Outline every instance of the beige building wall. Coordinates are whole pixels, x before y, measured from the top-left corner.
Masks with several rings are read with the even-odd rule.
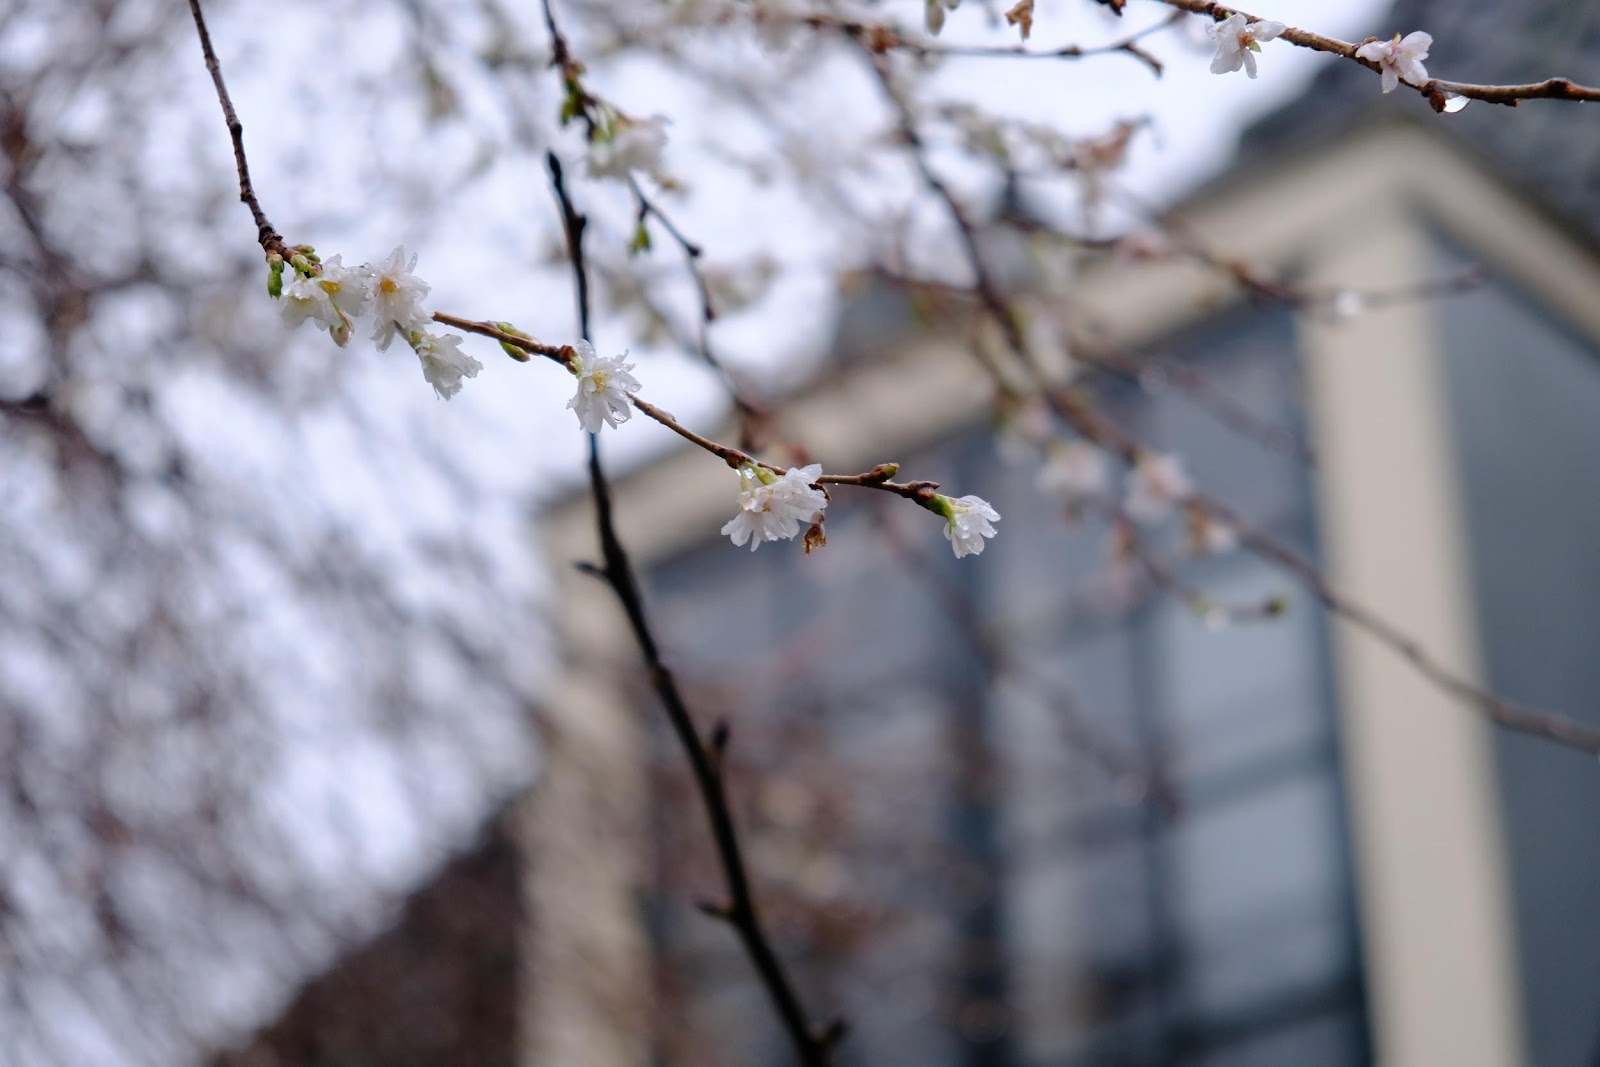
[[[1374,1043],[1386,1067],[1517,1067],[1525,1059],[1515,953],[1488,726],[1477,712],[1442,695],[1390,650],[1340,624],[1335,633],[1335,658]],[[570,669],[547,726],[545,773],[525,807],[535,931],[527,982],[529,1067],[633,1067],[647,1058],[648,949],[638,910],[646,808],[641,731],[619,680],[637,676],[637,661],[603,584],[568,573],[561,592]],[[1475,675],[1477,638],[1431,317],[1448,307],[1423,301],[1338,322],[1306,316],[1300,336],[1319,455],[1319,507],[1331,585],[1393,622],[1455,670]],[[1534,291],[1600,343],[1600,269],[1558,231],[1435,140],[1408,126],[1374,128],[1324,149],[1220,183],[1183,212],[1200,239],[1264,269],[1300,269],[1311,283],[1369,288],[1433,277],[1430,225]],[[984,413],[993,401],[985,378],[960,343],[949,340],[919,348],[797,401],[796,424],[817,427],[818,458],[833,470],[893,457]],[[617,485],[618,528],[641,567],[713,535],[733,485],[732,474],[711,458],[679,451]],[[1093,328],[1112,343],[1135,346],[1157,340],[1239,298],[1235,284],[1212,268],[1173,263],[1101,271],[1078,280],[1081,303],[1094,309]],[[545,540],[555,566],[593,556],[592,518],[582,495],[550,514]]]
[[[1523,1062],[1519,994],[1488,723],[1375,639],[1347,624],[1334,630],[1343,748],[1352,819],[1374,1041],[1381,1064],[1507,1067]],[[1440,309],[1431,303],[1407,303],[1338,322],[1308,322],[1303,341],[1319,459],[1318,492],[1326,571],[1334,586],[1406,634],[1417,635],[1431,654],[1470,679],[1478,673],[1470,582],[1432,318]],[[1434,257],[1414,213],[1391,201],[1363,214],[1360,226],[1316,248],[1312,267],[1318,279],[1368,278],[1377,286],[1428,276]]]
[[[524,928],[522,1063],[545,1067],[649,1067],[651,1029],[651,957],[641,908],[649,864],[646,754],[637,696],[625,683],[638,675],[637,656],[609,586],[574,571],[569,562],[597,558],[592,539],[582,536],[589,509],[576,506],[546,529],[546,549],[559,571],[554,602],[561,614],[566,671],[539,725],[542,763],[539,778],[517,812],[523,838],[525,903],[531,921]]]

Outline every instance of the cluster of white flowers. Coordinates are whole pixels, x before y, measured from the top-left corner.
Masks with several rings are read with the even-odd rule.
[[[1261,52],[1260,43],[1278,38],[1288,29],[1283,23],[1266,20],[1251,22],[1243,14],[1233,13],[1230,17],[1209,27],[1209,35],[1217,48],[1209,70],[1218,74],[1233,72],[1243,68],[1251,79],[1257,78],[1258,70],[1254,53]],[[1371,40],[1359,47],[1354,54],[1357,58],[1374,64],[1380,69],[1382,93],[1391,93],[1402,80],[1413,85],[1423,85],[1430,80],[1423,62],[1428,56],[1433,40],[1430,34],[1419,30],[1402,37],[1398,32],[1391,40]],[[929,0],[930,9],[935,0]]]
[[[1165,519],[1173,509],[1191,496],[1193,487],[1185,471],[1181,457],[1170,454],[1146,454],[1140,456],[1128,476],[1124,510],[1130,517],[1139,522],[1154,523]]]
[[[1242,14],[1234,13],[1227,19],[1209,27],[1210,35],[1216,46],[1216,52],[1210,66],[1211,73],[1221,74],[1236,71],[1243,67],[1249,78],[1256,79],[1258,71],[1254,53],[1260,51],[1260,42],[1273,40],[1281,35],[1287,27],[1281,23],[1267,20],[1250,22]]]
[[[635,119],[621,114],[608,107],[588,146],[587,165],[588,173],[595,177],[607,177],[625,181],[635,171],[659,175],[666,146],[668,119],[658,114],[646,119]]]
[[[812,465],[791,468],[780,476],[762,467],[748,466],[740,468],[741,490],[738,498],[739,512],[720,529],[738,547],[749,541],[752,552],[763,542],[793,539],[803,528],[810,526],[827,507],[828,501],[825,493],[813,485],[821,476],[821,465]]]
[[[604,424],[616,428],[631,418],[632,410],[629,394],[642,388],[640,382],[631,374],[634,364],[625,361],[626,351],[622,356],[599,357],[589,340],[580,340],[574,347],[577,354],[571,369],[577,378],[577,390],[566,406],[574,411],[583,430],[596,434]]]
[[[988,502],[975,495],[968,495],[960,498],[937,497],[938,510],[947,518],[944,533],[958,559],[970,554],[981,554],[985,546],[985,539],[994,537],[996,533],[993,523],[999,521],[1001,516]]]
[[[723,525],[720,532],[741,548],[748,542],[752,551],[765,542],[793,539],[804,530],[817,530],[829,501],[819,484],[823,472],[820,463],[791,468],[781,474],[757,464],[747,464],[739,469],[741,488],[736,515]],[[957,558],[983,552],[985,539],[995,537],[994,524],[1001,516],[985,499],[971,495],[954,499],[936,494],[926,506],[945,518],[944,534]],[[807,535],[807,551],[814,547],[811,533]],[[814,543],[824,543],[819,536]]]
[[[418,257],[414,254],[407,262],[403,246],[397,246],[386,263],[369,269],[376,325],[372,338],[380,350],[387,350],[397,333],[406,337],[415,332],[423,331],[431,321],[431,316],[422,305],[422,299],[430,292],[430,286],[414,274]]]
[[[341,346],[349,341],[352,318],[362,315],[367,300],[368,286],[366,277],[360,269],[344,268],[341,256],[336,255],[320,266],[320,273],[297,273],[295,279],[282,293],[282,313],[285,323],[292,329],[310,319],[321,328],[329,330]]]
[[[1358,58],[1377,64],[1380,69],[1382,92],[1386,94],[1393,91],[1402,79],[1412,85],[1421,85],[1431,80],[1422,61],[1427,58],[1433,40],[1430,34],[1419,30],[1402,37],[1397,33],[1391,41],[1372,41],[1362,45],[1355,53]]]
[[[941,32],[944,25],[947,9],[952,11],[958,8],[961,0],[925,0],[925,25],[928,32],[936,36]]]
[[[385,264],[346,268],[339,254],[321,263],[310,248],[297,249],[287,264],[295,270],[294,280],[284,287],[285,261],[276,255],[269,260],[269,293],[280,300],[283,320],[292,329],[309,320],[328,331],[339,346],[347,344],[353,333],[354,320],[371,310],[377,322],[372,338],[385,351],[396,335],[404,337],[418,357],[426,381],[446,400],[460,391],[462,379],[473,377],[483,368],[480,362],[460,350],[460,336],[428,332],[433,317],[421,304],[430,287],[414,274],[417,258],[406,259],[403,247],[397,247]]]

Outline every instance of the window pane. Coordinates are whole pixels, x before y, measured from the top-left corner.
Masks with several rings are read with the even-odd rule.
[[[715,543],[657,572],[656,587],[685,671],[731,700],[737,752],[758,764],[757,780],[792,779],[808,796],[799,807],[828,813],[827,834],[808,840],[800,823],[756,821],[755,861],[812,848],[845,871],[862,926],[843,942],[808,933],[785,944],[812,983],[855,1007],[848,1063],[885,1067],[1246,1063],[1274,1048],[1298,1048],[1303,1063],[1359,1064],[1365,1052],[1365,1020],[1322,618],[1314,604],[1298,599],[1283,617],[1216,629],[1168,592],[1109,576],[1104,522],[1071,523],[1035,489],[1036,467],[1003,462],[987,429],[970,429],[904,465],[960,493],[980,488],[1003,514],[1002,538],[985,554],[957,562],[921,513],[839,493],[829,512],[827,549],[808,558],[789,545],[749,554]],[[1180,391],[1109,387],[1108,404],[1298,550],[1312,556],[1309,468],[1294,452],[1243,439]],[[1253,313],[1181,338],[1168,357],[1296,442],[1301,420],[1289,317]],[[1285,581],[1241,552],[1188,560],[1175,519],[1150,544],[1218,603],[1258,604],[1285,591]],[[719,997],[716,1033],[752,1035],[742,1049],[759,1060],[773,1035],[758,995],[748,983]],[[683,938],[666,925],[663,942],[712,952],[719,928]],[[789,893],[807,869],[777,865],[768,893]],[[828,926],[800,891],[796,928]],[[746,974],[724,937],[718,973]],[[673,922],[699,920],[679,905]]]
[[[1555,326],[1552,317],[1501,282],[1440,306],[1437,323],[1447,360],[1448,393],[1460,462],[1483,656],[1491,689],[1506,696],[1600,723],[1600,406],[1600,366],[1595,351]],[[1593,761],[1534,740],[1499,731],[1495,736],[1502,791],[1506,852],[1513,889],[1530,1063],[1589,1065],[1600,1055],[1600,826],[1600,776]]]

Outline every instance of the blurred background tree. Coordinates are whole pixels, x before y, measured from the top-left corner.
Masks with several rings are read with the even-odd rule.
[[[538,554],[532,515],[575,483],[582,445],[558,387],[498,363],[447,406],[396,355],[285,332],[274,314],[187,9],[165,0],[0,3],[0,827],[0,1059],[21,1064],[193,1063],[272,1016],[302,980],[393,923],[395,931],[327,974],[319,995],[372,1004],[373,1023],[343,1034],[304,1000],[262,1044],[289,1062],[492,1062],[513,1055],[516,1003],[472,996],[519,981],[502,935],[521,924],[516,835],[495,819],[539,773],[539,706],[559,668],[555,636],[567,609]],[[1000,5],[964,4],[938,39],[923,34],[924,3],[591,3],[558,11],[591,80],[624,107],[671,118],[665,172],[645,187],[703,255],[685,257],[658,213],[647,251],[634,247],[643,208],[624,185],[586,180],[582,133],[557,121],[563,95],[540,11],[490,0],[253,4],[207,5],[269,213],[288,235],[355,262],[418,248],[437,308],[516,324],[550,342],[575,337],[565,248],[545,183],[544,152],[564,157],[588,214],[602,351],[635,350],[655,399],[693,426],[746,399],[744,430],[781,444],[783,427],[752,416],[788,393],[836,379],[918,333],[967,330],[973,279],[896,126],[919,123],[931,158],[974,218],[1006,291],[1048,328],[1079,270],[1106,259],[1170,259],[1183,236],[1159,211],[1226,163],[1246,126],[1258,145],[1282,146],[1389,109],[1433,117],[1414,92],[1377,100],[1376,74],[1278,43],[1267,46],[1260,83],[1208,74],[1204,18],[1188,17],[1111,54],[1070,61],[941,57],[938,47],[1014,48]],[[952,866],[946,825],[903,820],[907,808],[936,817],[919,749],[855,752],[811,713],[852,698],[774,667],[755,682],[680,650],[704,713],[728,715],[775,677],[771,720],[743,729],[754,856],[787,944],[804,945],[811,979],[854,1006],[872,982],[935,952],[947,920],[977,933],[995,920],[965,883],[907,901],[900,890],[967,873],[981,883],[1008,859],[998,829],[979,818],[994,777],[955,722],[938,746],[966,784],[965,853]],[[1600,19],[1587,4],[1279,4],[1264,13],[1351,38],[1432,28],[1452,75],[1486,82],[1593,73]],[[1593,105],[1550,103],[1506,110],[1475,104],[1450,128],[1571,214],[1594,220]],[[675,754],[661,751],[650,781],[671,816],[652,829],[661,900],[682,901],[713,879],[690,842],[703,833]],[[706,988],[747,981],[740,962],[659,917],[661,1014],[700,1018]],[[982,961],[955,972],[972,997],[917,985],[878,1037],[894,1041],[943,1014],[984,1049],[1003,1031],[981,1005],[1010,996]],[[1131,755],[1069,718],[1064,746],[1152,820],[1170,803],[1160,746]],[[1031,49],[1119,40],[1167,21],[1165,7],[1040,1]],[[958,687],[1000,673],[977,619],[946,611],[974,664],[934,657]],[[673,1062],[740,1056],[688,1026],[660,1042]],[[724,579],[713,566],[662,598],[687,619]],[[616,444],[624,468],[660,454],[671,435],[638,425]],[[1288,282],[1224,260],[1211,263],[1268,305]],[[881,86],[859,41],[899,26]],[[397,1011],[418,1025],[396,1048],[368,1041]],[[926,540],[933,527],[879,516],[878,536]],[[468,971],[413,948],[470,943]],[[1093,996],[1124,996],[1111,974]],[[714,616],[679,631],[716,633]]]

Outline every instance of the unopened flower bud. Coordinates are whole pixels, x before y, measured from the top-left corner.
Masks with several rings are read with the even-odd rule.
[[[651,240],[648,228],[644,220],[640,219],[627,247],[631,256],[651,250]]]
[[[519,362],[529,362],[531,357],[527,351],[512,343],[502,339],[497,342],[507,356]],[[496,327],[505,333],[521,337],[527,336],[509,322],[502,321],[495,323]]]

